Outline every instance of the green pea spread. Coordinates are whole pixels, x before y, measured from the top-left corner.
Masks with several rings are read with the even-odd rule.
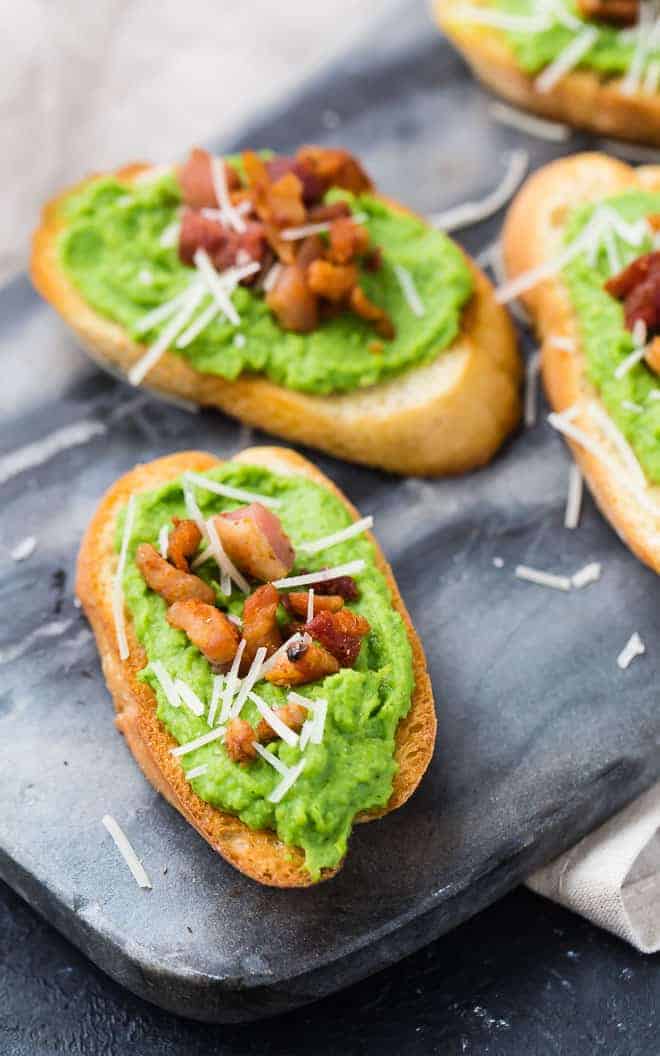
[[[345,854],[354,818],[359,812],[387,804],[397,766],[394,757],[396,728],[410,707],[414,682],[411,649],[403,620],[393,608],[387,581],[376,566],[374,546],[365,536],[357,536],[313,556],[299,556],[296,567],[312,571],[362,558],[367,565],[356,577],[360,598],[350,606],[372,625],[355,666],[298,689],[301,695],[327,700],[327,715],[321,744],[308,744],[303,752],[278,740],[268,747],[288,767],[305,760],[303,772],[277,805],[268,800],[282,776],[261,757],[246,766],[233,763],[220,739],[180,757],[185,772],[207,763],[206,773],[190,780],[195,793],[213,806],[236,815],[252,829],[273,829],[284,844],[304,849],[306,869],[315,881],[322,869],[337,866]],[[197,717],[183,705],[175,709],[168,701],[150,665],[159,660],[171,676],[185,681],[208,707],[211,698],[213,675],[210,665],[185,634],[166,623],[166,603],[146,585],[133,559],[139,542],[157,543],[159,530],[175,516],[187,516],[179,480],[138,496],[123,583],[126,605],[149,662],[140,675],[154,690],[158,703],[157,716],[179,743],[186,743],[209,731],[205,717]],[[328,490],[300,476],[277,475],[261,467],[228,463],[209,472],[208,478],[282,501],[275,511],[294,544],[318,539],[348,526],[352,522],[343,504]],[[236,587],[229,602],[219,591],[216,566],[210,560],[200,569],[200,575],[215,586],[220,607],[240,616],[245,598]],[[205,517],[237,507],[237,503],[196,487],[195,496]],[[255,689],[271,708],[284,704],[288,691],[260,680]],[[260,717],[255,705],[248,700],[240,715],[255,726]],[[124,513],[117,525],[117,549],[121,541]]]
[[[636,44],[634,32],[600,22],[581,19],[576,4],[569,1],[562,6],[570,15],[580,18],[584,28],[591,26],[597,28],[597,34],[591,47],[581,58],[579,67],[591,70],[604,77],[615,77],[625,75],[630,67]],[[561,52],[573,41],[581,29],[568,27],[556,15],[551,17],[551,24],[548,28],[530,32],[507,32],[506,36],[521,68],[529,74],[536,74],[556,59]],[[539,15],[541,6],[534,0],[493,0],[491,6],[511,15],[527,17]],[[646,65],[660,58],[660,40],[646,52]]]
[[[377,272],[361,271],[359,281],[368,297],[387,310],[397,330],[394,340],[377,342],[373,327],[349,311],[325,321],[312,333],[300,334],[282,330],[269,310],[263,293],[241,286],[231,296],[241,321],[238,327],[219,316],[184,349],[170,348],[198,371],[234,380],[244,372],[260,373],[286,388],[319,394],[347,392],[376,383],[433,360],[459,334],[461,310],[472,293],[472,276],[458,248],[441,232],[431,229],[418,218],[395,211],[368,193],[355,196],[334,189],[325,200],[348,199],[355,213],[364,214],[372,244],[383,249],[383,265]],[[182,195],[174,174],[147,183],[127,184],[112,178],[101,178],[63,202],[64,227],[58,247],[61,264],[86,301],[101,314],[123,326],[136,339],[152,344],[167,322],[143,334],[135,327],[147,312],[178,295],[188,284],[193,270],[180,262],[176,245],[162,245],[162,236],[178,217]],[[414,315],[396,278],[395,264],[408,268],[425,309],[423,316]],[[211,303],[209,296],[198,312]]]
[[[615,370],[634,349],[632,334],[625,328],[623,306],[602,287],[610,276],[653,247],[650,238],[641,245],[633,246],[618,235],[613,234],[617,260],[611,262],[605,249],[602,245],[594,263],[583,252],[567,265],[563,273],[578,318],[581,339],[586,355],[588,377],[598,390],[609,414],[631,445],[650,483],[660,485],[660,401],[651,394],[660,392],[660,379],[641,361],[619,378],[615,378]],[[625,221],[632,222],[660,212],[660,194],[631,190],[601,203],[612,207]],[[567,224],[566,241],[570,242],[578,235],[593,214],[594,204],[575,209]]]

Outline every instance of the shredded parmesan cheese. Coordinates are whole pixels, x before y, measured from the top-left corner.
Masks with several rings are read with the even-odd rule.
[[[195,283],[191,283],[186,292],[186,297],[174,317],[149,349],[130,369],[128,373],[128,378],[131,384],[135,386],[139,385],[174,341],[178,334],[185,328],[197,307],[205,295],[204,287]]]
[[[259,755],[268,763],[282,775],[287,775],[290,769],[280,760],[278,756],[255,741],[253,742],[253,746]]]
[[[185,773],[185,778],[189,781],[200,776],[203,776],[208,770],[208,764],[202,764],[193,768]]]
[[[249,691],[248,696],[251,701],[255,704],[262,717],[279,737],[288,744],[295,747],[299,741],[298,734],[291,729],[282,721],[274,710],[270,708],[266,702],[253,691]]]
[[[367,516],[360,519],[344,529],[312,542],[301,543],[297,545],[297,550],[309,554],[314,554],[359,535],[373,527],[373,516]]]
[[[602,570],[602,565],[598,562],[591,562],[572,575],[571,580],[573,587],[580,589],[600,579]]]
[[[330,230],[330,226],[329,222],[320,222],[283,229],[280,233],[281,238],[287,241],[294,241],[302,239],[315,234],[325,233]]]
[[[647,481],[642,469],[632,449],[620,431],[609,416],[595,401],[591,401],[588,406],[589,415],[609,441],[617,450],[621,458],[638,488],[643,489],[647,488]]]
[[[127,837],[116,820],[111,815],[105,814],[102,819],[102,823],[111,836],[116,846],[126,863],[139,887],[145,889],[151,889],[152,885],[148,875]]]
[[[227,677],[224,690],[222,696],[222,707],[219,721],[222,723],[228,720],[231,716],[233,699],[239,685],[238,672],[242,658],[247,642],[243,637],[240,642]]]
[[[176,220],[166,227],[161,234],[159,242],[162,248],[173,248],[178,244],[180,229],[180,222]]]
[[[174,683],[175,689],[180,699],[189,709],[192,713],[198,717],[203,715],[205,710],[204,705],[200,699],[190,686],[182,680],[177,678]]]
[[[227,185],[225,166],[224,160],[216,157],[211,157],[211,171],[213,184],[217,200],[222,214],[228,225],[238,232],[243,233],[246,229],[246,224],[239,212],[232,205]]]
[[[156,660],[151,662],[151,667],[161,686],[168,702],[173,708],[180,708],[181,701],[174,681],[165,668],[161,661]]]
[[[302,696],[295,692],[289,692],[287,700],[307,708],[312,714],[305,722],[302,728],[300,736],[300,747],[303,751],[309,742],[319,745],[322,741],[327,712],[327,700],[323,699],[313,700]]]
[[[37,543],[37,539],[33,536],[27,536],[14,546],[10,553],[11,558],[16,562],[24,561],[34,553]]]
[[[209,707],[209,711],[207,720],[209,726],[213,727],[215,720],[216,713],[220,700],[220,695],[224,682],[223,675],[215,674],[213,678],[213,683],[211,701]]]
[[[395,264],[393,270],[401,288],[407,303],[412,313],[418,317],[424,316],[425,312],[425,307],[416,288],[411,272],[399,264]]]
[[[166,560],[168,556],[169,538],[170,529],[168,525],[164,524],[159,531],[158,544],[160,555]]]
[[[462,21],[488,26],[508,32],[527,34],[542,32],[552,27],[552,19],[546,12],[536,15],[517,15],[474,4],[465,3],[460,5],[456,12],[456,17]]]
[[[507,203],[519,186],[527,171],[529,163],[529,154],[523,150],[516,150],[510,156],[507,171],[500,185],[481,201],[465,203],[441,213],[432,215],[428,220],[432,225],[448,232],[472,225],[488,218],[496,213]]]
[[[170,754],[176,757],[180,757],[221,738],[225,732],[225,727],[219,726],[212,730],[198,737],[193,740],[170,749]]]
[[[214,481],[202,475],[192,472],[185,472],[183,478],[201,488],[227,498],[248,504],[255,502],[271,507],[277,507],[281,506],[281,500],[260,494],[251,492]]]
[[[306,760],[302,759],[299,763],[289,769],[283,779],[270,794],[268,797],[269,801],[275,804],[279,803],[297,780],[305,767]]]
[[[271,266],[262,283],[264,291],[269,292],[274,286],[282,270],[282,264],[276,263]]]
[[[619,380],[625,376],[631,369],[643,359],[646,351],[645,347],[638,347],[623,360],[617,367],[614,372],[614,376]]]
[[[571,588],[571,581],[569,577],[550,573],[532,568],[524,565],[518,565],[515,570],[516,577],[538,585],[568,592]]]
[[[570,352],[575,352],[575,341],[571,338],[557,335],[555,336],[551,336],[548,340],[548,344],[559,349]]]
[[[135,513],[135,495],[131,495],[126,510],[119,558],[113,585],[112,605],[119,656],[123,661],[129,657],[129,648],[126,635],[124,607],[123,578],[126,562],[129,541],[132,533]]]
[[[645,653],[645,645],[638,632],[634,632],[617,658],[618,667],[622,670],[626,670],[635,658]]]
[[[239,716],[251,690],[256,683],[262,676],[262,668],[267,652],[267,648],[261,645],[257,650],[247,674],[242,680],[239,692],[231,707],[231,717],[234,718]]]
[[[563,78],[575,68],[594,45],[598,36],[598,30],[594,27],[587,27],[574,38],[541,73],[534,82],[535,89],[544,94],[552,90]]]
[[[215,269],[207,252],[201,247],[195,251],[193,259],[206,288],[216,301],[220,309],[233,325],[238,326],[240,322],[240,318],[235,308],[225,285]]]
[[[227,589],[226,578],[236,583],[240,590],[246,595],[250,593],[250,586],[246,579],[235,566],[225,551],[219,538],[215,524],[212,517],[206,521],[206,532],[212,553],[218,564],[223,574],[221,585],[222,592],[228,596],[231,592],[231,583]]]
[[[364,570],[365,562],[362,558],[357,560],[332,568],[281,579],[274,581],[272,585],[279,589],[286,589],[299,586],[306,586],[348,575],[356,575]]]
[[[572,463],[569,470],[569,478],[567,499],[564,520],[565,527],[569,529],[574,529],[578,527],[581,511],[583,492],[583,479],[582,474],[578,466],[574,463]]]
[[[560,142],[568,140],[572,133],[569,126],[529,115],[520,111],[501,102],[492,102],[489,107],[489,113],[496,121],[525,133],[547,141]]]

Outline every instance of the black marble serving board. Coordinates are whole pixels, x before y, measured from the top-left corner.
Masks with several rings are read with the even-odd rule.
[[[268,1015],[315,999],[391,963],[455,925],[518,883],[528,871],[560,852],[650,783],[660,772],[655,646],[658,634],[657,578],[632,557],[586,498],[578,531],[562,528],[569,456],[540,413],[538,425],[516,434],[489,468],[452,481],[403,480],[313,455],[365,514],[371,514],[427,651],[440,722],[436,757],[417,795],[407,806],[381,822],[357,828],[343,873],[332,882],[302,893],[263,889],[229,868],[145,781],[112,724],[112,709],[90,632],[72,597],[75,554],[81,534],[105,487],[137,461],[193,446],[225,456],[267,438],[212,412],[193,414],[133,390],[90,365],[55,316],[20,278],[0,292],[0,352],[6,373],[0,396],[1,577],[0,698],[0,875],[116,980],[160,1006],[200,1020],[234,1021]],[[405,4],[366,42],[294,100],[225,147],[261,144],[283,149],[313,138],[357,149],[383,189],[424,212],[488,191],[500,176],[506,150],[524,145],[536,165],[588,142],[577,136],[559,148],[491,123],[487,99],[417,5]],[[601,582],[567,595],[519,582],[512,573],[519,562],[570,574],[592,559],[604,564]],[[154,882],[151,893],[137,889],[100,822],[104,812],[114,814],[134,842]],[[623,674],[615,657],[636,628],[648,644],[648,653]],[[466,233],[465,246],[476,252],[495,236],[501,217]],[[9,550],[28,534],[39,539],[33,556],[15,564]]]

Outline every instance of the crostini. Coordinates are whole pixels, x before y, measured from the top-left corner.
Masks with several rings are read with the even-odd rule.
[[[300,888],[330,877],[340,869],[354,822],[371,820],[398,807],[414,792],[432,757],[436,727],[434,703],[423,652],[390,570],[369,529],[370,525],[315,466],[288,449],[260,447],[246,450],[227,463],[200,452],[182,452],[139,466],[124,476],[105,495],[84,537],[78,561],[77,593],[94,630],[107,683],[116,705],[118,726],[147,778],[223,857],[243,873],[266,885]]]
[[[378,195],[358,161],[342,150],[303,146],[293,158],[250,152],[222,159],[196,148],[184,164],[166,169],[134,164],[111,175],[93,176],[48,204],[34,237],[31,271],[35,287],[51,302],[94,359],[164,393],[219,408],[249,424],[345,458],[401,473],[432,475],[461,472],[488,461],[518,421],[520,368],[514,333],[507,316],[495,303],[489,281],[447,236],[393,202]]]
[[[634,168],[604,155],[591,153],[561,159],[539,170],[528,180],[512,204],[504,227],[502,251],[508,281],[497,292],[502,303],[519,296],[532,316],[542,342],[541,359],[546,392],[554,409],[549,422],[566,437],[599,507],[632,551],[655,571],[660,573],[660,239],[660,167]]]
[[[652,3],[641,0],[580,0],[576,2],[521,0],[434,0],[434,9],[439,24],[483,82],[511,102],[535,113],[604,135],[660,146],[660,18]]]

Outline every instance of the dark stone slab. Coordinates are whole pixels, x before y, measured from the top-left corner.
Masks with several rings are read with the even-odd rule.
[[[193,1018],[229,1021],[268,1015],[317,998],[403,957],[490,903],[649,784],[660,772],[657,743],[660,732],[653,651],[622,675],[615,656],[635,628],[651,646],[658,636],[657,578],[633,559],[587,500],[579,532],[562,529],[568,462],[562,443],[544,423],[512,440],[489,468],[461,479],[434,483],[398,479],[319,457],[320,464],[366,512],[371,512],[426,647],[439,708],[439,752],[415,800],[385,821],[358,828],[345,869],[333,883],[305,893],[261,889],[228,868],[145,782],[113,726],[92,637],[71,596],[77,542],[103,490],[134,462],[186,447],[207,448],[224,457],[263,438],[215,413],[190,414],[132,391],[89,365],[52,314],[19,278],[0,294],[0,351],[8,368],[1,398],[0,479],[3,499],[0,658],[0,874],[113,978],[154,1003]],[[361,49],[266,124],[247,132],[243,142],[285,147],[307,138],[339,140],[359,150],[386,190],[427,211],[491,187],[504,149],[521,137],[488,122],[486,99],[415,7],[378,33],[379,48]],[[569,573],[595,558],[605,565],[601,583],[565,596],[514,580],[518,561]],[[155,883],[150,894],[136,889],[99,822],[105,811],[115,815],[134,841]],[[7,549],[29,533],[40,539],[36,554],[20,565],[10,561]],[[494,221],[465,239],[473,251],[493,237]],[[534,140],[527,145],[538,164],[558,151]]]

